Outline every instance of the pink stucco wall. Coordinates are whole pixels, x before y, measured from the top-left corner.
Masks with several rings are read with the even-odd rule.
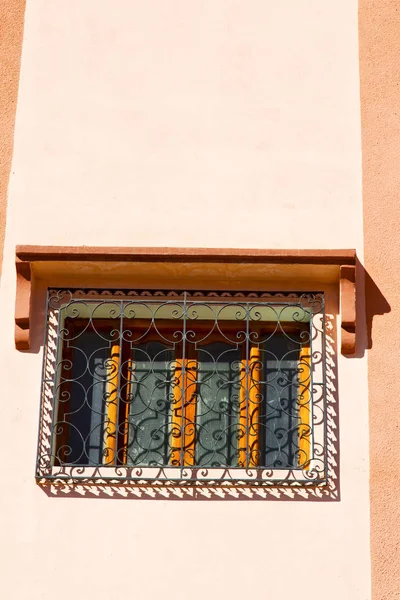
[[[357,2],[341,0],[324,9],[318,0],[283,3],[269,1],[191,2],[88,1],[72,0],[37,0],[28,2],[21,88],[29,103],[21,97],[16,135],[16,159],[24,171],[16,172],[13,184],[14,207],[23,207],[26,218],[19,226],[20,241],[43,244],[43,233],[30,223],[62,217],[63,227],[47,227],[46,243],[99,245],[106,234],[110,245],[268,247],[296,246],[353,247],[360,232],[360,142],[357,51]],[[119,220],[105,233],[105,225],[118,207]],[[207,229],[190,225],[207,219]],[[30,203],[26,201],[27,190],[36,192]],[[285,240],[277,224],[285,223]]]
[[[365,356],[349,360],[337,355],[340,410],[341,501],[337,502],[125,500],[47,496],[33,481],[42,353],[17,353],[12,345],[15,280],[13,261],[15,244],[316,248],[354,247],[363,256],[356,0],[342,0],[330,5],[314,0],[278,3],[267,0],[142,2],[129,0],[28,0],[27,7],[0,305],[4,326],[0,363],[7,366],[1,389],[9,426],[3,430],[2,442],[12,459],[0,465],[3,480],[1,527],[9,542],[2,564],[7,599],[70,597],[122,598],[133,594],[139,598],[242,598],[250,593],[260,597],[283,598],[367,600],[369,596],[369,522],[367,373]],[[177,559],[176,547],[189,550]]]
[[[0,54],[1,58],[0,65],[0,95],[2,107],[0,117],[0,274],[2,262],[5,233],[7,198],[8,185],[12,158],[15,117],[20,70],[20,64],[25,5],[25,0],[3,0],[0,6]]]
[[[389,0],[370,2],[363,0],[360,4],[360,62],[363,141],[363,180],[365,247],[365,263],[369,276],[366,288],[368,320],[371,326],[371,348],[368,353],[369,379],[371,481],[371,545],[373,598],[377,600],[390,600],[400,597],[400,500],[400,481],[398,470],[400,455],[400,427],[397,377],[400,348],[399,314],[400,302],[400,254],[399,231],[400,218],[399,191],[399,125],[398,108],[400,101],[400,80],[398,67],[400,14],[397,5]]]

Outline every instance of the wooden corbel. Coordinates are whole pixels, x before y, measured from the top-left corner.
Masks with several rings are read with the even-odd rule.
[[[16,262],[17,284],[15,314],[15,345],[18,350],[29,350],[30,346],[30,314],[31,292],[31,262],[22,261],[17,257]]]
[[[356,267],[353,265],[342,265],[340,268],[340,302],[341,324],[341,351],[343,355],[354,355],[356,348]]]

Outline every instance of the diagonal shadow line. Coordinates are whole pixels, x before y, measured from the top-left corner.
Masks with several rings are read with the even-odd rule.
[[[371,349],[373,346],[373,320],[375,316],[383,315],[388,313],[391,311],[391,307],[375,282],[367,271],[364,268],[365,306],[366,319],[367,337],[367,349]]]

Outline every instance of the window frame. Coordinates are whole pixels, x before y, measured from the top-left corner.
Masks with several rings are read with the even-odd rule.
[[[54,377],[54,366],[60,358],[60,344],[56,341],[60,335],[61,324],[57,316],[66,294],[70,302],[95,302],[107,298],[110,302],[129,301],[133,298],[137,301],[158,303],[163,301],[182,302],[182,293],[152,291],[112,290],[108,292],[80,290],[63,290],[56,288],[48,292],[47,315],[48,319],[46,337],[43,379],[43,388],[36,478],[49,481],[72,479],[77,481],[94,482],[101,480],[108,481],[130,481],[163,484],[184,484],[203,483],[219,485],[230,483],[249,485],[325,485],[327,480],[326,425],[324,375],[325,371],[324,312],[324,295],[320,292],[309,293],[303,292],[297,293],[213,292],[189,292],[189,302],[224,303],[229,299],[229,303],[236,304],[243,302],[285,305],[291,304],[295,306],[308,295],[320,302],[321,310],[316,313],[321,320],[319,340],[322,367],[320,385],[322,389],[320,400],[323,415],[318,439],[322,447],[323,468],[316,473],[312,460],[308,461],[310,469],[271,469],[250,464],[242,467],[210,468],[205,469],[200,466],[179,465],[179,474],[176,467],[149,467],[117,465],[109,466],[50,465],[43,460],[43,448],[49,448],[49,438],[45,439],[47,430],[44,422],[54,418],[54,397],[50,401],[53,406],[48,406],[51,395],[51,387],[57,387]],[[305,387],[311,388],[310,397],[313,393],[313,382],[310,374],[310,385]],[[314,315],[310,322],[310,328],[314,327]],[[251,367],[244,365],[247,376]],[[304,356],[299,359],[307,364],[307,358]],[[303,404],[310,402],[312,398],[306,398]],[[310,347],[309,353],[310,357],[314,350]],[[227,476],[222,471],[229,471]]]

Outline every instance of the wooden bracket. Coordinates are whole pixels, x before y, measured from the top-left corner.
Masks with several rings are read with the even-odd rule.
[[[340,268],[340,301],[341,323],[341,351],[343,355],[351,355],[355,353],[356,347],[356,269],[355,265],[342,265]]]
[[[31,294],[31,263],[22,261],[17,257],[16,262],[17,283],[15,313],[15,345],[18,350],[29,350],[30,346],[30,316]]]
[[[98,285],[111,285],[101,278],[109,275],[110,269],[114,272],[124,272],[135,267],[137,273],[140,266],[148,271],[151,264],[157,263],[165,270],[166,265],[179,265],[176,285],[179,285],[179,276],[186,264],[194,272],[200,273],[199,264],[203,265],[203,281],[213,273],[215,282],[216,265],[220,266],[218,285],[225,285],[220,281],[226,281],[228,270],[231,275],[241,273],[237,278],[244,277],[243,273],[260,272],[261,268],[269,268],[274,278],[280,268],[280,281],[287,284],[294,278],[298,279],[300,272],[307,277],[313,271],[316,284],[320,281],[319,276],[327,272],[334,273],[332,281],[337,282],[340,276],[341,346],[342,355],[355,354],[356,326],[355,278],[356,250],[293,250],[178,248],[59,247],[34,246],[16,246],[17,289],[15,317],[15,345],[18,350],[28,350],[30,345],[31,281],[34,272],[41,274],[41,278],[46,280],[49,285],[57,285],[66,283],[63,277],[70,278],[77,274],[89,277],[95,273],[98,277]],[[296,271],[290,270],[291,265]]]

